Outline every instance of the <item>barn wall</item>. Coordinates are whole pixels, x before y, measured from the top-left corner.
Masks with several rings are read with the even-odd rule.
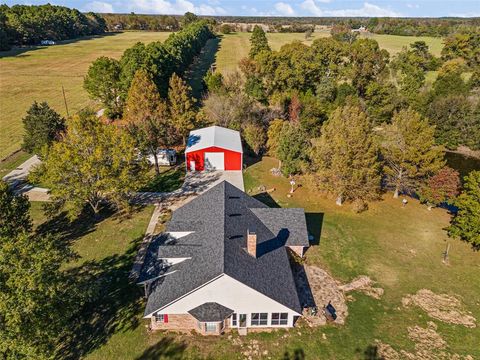
[[[196,171],[204,171],[204,152],[223,152],[225,161],[225,170],[242,170],[242,153],[232,151],[217,147],[210,147],[192,152],[186,153],[186,165],[188,170],[190,169],[189,166],[191,160],[195,161],[196,167]]]

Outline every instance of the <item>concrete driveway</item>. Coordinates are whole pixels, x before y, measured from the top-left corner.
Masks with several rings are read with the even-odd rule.
[[[186,175],[184,185],[183,183],[182,189],[185,191],[192,191],[198,194],[202,193],[219,183],[223,181],[227,181],[239,189],[245,191],[244,187],[243,176],[242,171],[214,171],[192,172],[188,171]]]

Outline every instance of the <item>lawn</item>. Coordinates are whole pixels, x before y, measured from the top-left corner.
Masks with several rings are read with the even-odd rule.
[[[434,37],[418,36],[420,37],[412,36],[384,35],[385,34],[372,34],[367,37],[372,38],[378,42],[380,47],[387,50],[391,54],[389,55],[394,55],[401,51],[403,47],[407,47],[411,44],[416,41],[425,41],[428,46],[431,53],[436,56],[441,56],[441,51],[444,45],[442,38]]]
[[[413,351],[414,343],[408,339],[407,327],[418,325],[426,327],[427,321],[434,321],[438,326],[438,332],[448,344],[448,351],[462,355],[480,356],[478,344],[480,328],[469,329],[434,320],[418,308],[402,308],[401,298],[423,288],[437,292],[457,295],[476,319],[480,319],[480,282],[478,275],[480,254],[473,252],[469,246],[459,241],[449,240],[451,246],[449,267],[441,261],[447,238],[443,228],[448,225],[449,215],[442,209],[429,210],[411,198],[406,208],[402,208],[401,201],[392,199],[390,194],[386,194],[384,200],[371,204],[367,212],[355,214],[348,205],[336,207],[333,200],[322,197],[299,179],[300,186],[290,199],[286,196],[290,187],[287,179],[270,175],[269,169],[277,165],[275,159],[265,158],[245,170],[245,187],[253,196],[260,185],[277,189],[269,195],[260,198],[283,207],[302,207],[306,210],[309,230],[319,241],[319,245],[311,246],[306,255],[306,263],[323,267],[339,280],[345,282],[361,274],[369,275],[386,291],[380,301],[354,291],[349,307],[349,315],[345,325],[308,328],[301,320],[295,330],[250,334],[246,337],[207,337],[191,334],[148,333],[140,319],[143,307],[137,297],[133,303],[125,291],[110,293],[106,300],[114,305],[113,317],[115,326],[108,325],[107,329],[92,327],[93,333],[104,332],[85,355],[87,359],[244,359],[242,353],[256,341],[264,358],[307,359],[379,359],[370,355],[375,352],[375,338],[391,345],[395,349]],[[150,211],[146,209],[124,222],[108,218],[99,223],[92,232],[79,237],[74,244],[76,250],[85,258],[99,262],[113,256],[124,256],[144,228]],[[115,286],[125,287],[120,277]],[[34,204],[33,213],[38,212],[38,205]]]
[[[184,182],[185,174],[185,166],[184,162],[183,162],[175,166],[160,166],[160,174],[156,174],[153,167],[149,173],[150,180],[148,184],[143,188],[139,191],[150,192],[171,192],[176,190],[180,188]]]
[[[23,130],[22,118],[33,101],[46,101],[57,111],[65,116],[66,112],[62,93],[62,86],[64,86],[69,112],[72,113],[88,105],[96,106],[89,98],[83,87],[83,78],[86,73],[91,62],[100,56],[108,56],[119,58],[125,49],[140,41],[144,42],[161,41],[165,40],[169,33],[159,32],[123,32],[125,33],[112,34],[101,37],[93,37],[76,40],[49,47],[38,47],[0,53],[0,122],[2,131],[0,135],[0,159],[4,158],[20,148]]]

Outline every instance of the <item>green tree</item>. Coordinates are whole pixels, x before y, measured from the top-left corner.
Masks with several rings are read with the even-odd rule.
[[[54,140],[58,140],[60,135],[65,129],[65,119],[48,106],[49,105],[45,102],[40,103],[34,102],[23,119],[24,129],[25,129],[22,147],[25,151],[39,155],[44,146],[50,146]]]
[[[269,155],[277,158],[279,157],[278,153],[278,149],[281,137],[283,127],[286,122],[281,119],[275,119],[270,122],[267,133],[267,147]]]
[[[356,32],[352,32],[352,28],[348,26],[343,24],[339,24],[333,26],[330,32],[333,39],[334,39],[341,42],[345,42],[350,44],[354,42],[357,38],[358,34]]]
[[[63,209],[67,211],[71,219],[79,215],[87,204],[96,216],[100,212],[102,204],[107,203],[114,205],[120,209],[128,209],[129,199],[133,193],[145,183],[146,164],[145,160],[139,160],[134,140],[126,131],[111,124],[107,124],[98,119],[92,111],[85,111],[80,114],[74,116],[68,121],[67,132],[62,140],[53,144],[45,157],[45,161],[37,172],[37,176],[50,185],[51,200],[57,210]]]
[[[182,26],[184,26],[184,27],[198,20],[198,16],[191,12],[186,12],[183,16],[181,20]]]
[[[265,129],[261,126],[257,124],[253,123],[249,123],[244,126],[243,131],[243,136],[246,143],[255,155],[259,155],[263,149],[265,145],[266,139]]]
[[[375,82],[368,84],[366,91],[365,98],[367,106],[367,112],[369,116],[376,125],[389,122],[393,115],[394,111],[398,109],[400,104],[399,98],[396,87],[392,84],[385,84]]]
[[[127,128],[133,136],[139,149],[144,153],[153,156],[154,160],[156,173],[160,173],[158,161],[158,149],[164,147],[168,147],[174,144],[177,138],[175,129],[170,119],[165,101],[161,99],[159,92],[150,75],[144,70],[138,70],[133,79],[131,87],[129,91],[124,113],[124,119],[127,123]]]
[[[100,57],[91,64],[85,77],[83,86],[92,99],[99,100],[105,107],[106,115],[110,117],[115,118],[121,115],[123,107],[123,103],[121,95],[120,68],[119,62],[117,60],[106,57]]]
[[[451,222],[448,232],[449,236],[460,239],[469,243],[478,250],[480,247],[480,171],[472,171],[469,175],[464,178],[463,190],[454,203],[458,210]]]
[[[270,51],[270,49],[266,35],[263,29],[259,25],[255,25],[250,39],[250,47],[249,58],[253,58],[262,51]]]
[[[215,93],[219,93],[223,91],[224,91],[223,78],[223,77],[222,73],[209,71],[204,77],[204,81],[209,92]]]
[[[435,147],[434,134],[435,128],[429,125],[427,121],[414,111],[410,109],[400,111],[393,116],[392,123],[386,126],[384,132],[382,140],[382,154],[385,161],[385,171],[389,185],[394,187],[394,198],[398,197],[400,191],[415,191],[431,176],[440,170],[445,165],[443,149]]]
[[[337,204],[341,205],[345,200],[358,200],[367,201],[375,198],[379,195],[381,180],[379,154],[379,149],[373,137],[371,123],[366,114],[357,106],[346,105],[334,111],[322,129],[322,134],[316,143],[312,155],[312,161],[316,168],[315,178],[319,187],[334,195],[337,200]]]
[[[307,163],[308,157],[307,151],[309,146],[308,137],[300,125],[286,122],[280,134],[280,139],[277,150],[277,154],[278,158],[281,162],[281,171],[286,176],[297,174],[301,172],[305,169]]]
[[[189,131],[195,128],[195,120],[197,111],[195,105],[195,100],[191,95],[191,89],[182,78],[173,73],[169,83],[168,102],[171,116],[173,123],[183,140],[183,144],[185,145]]]
[[[351,44],[349,55],[351,72],[352,84],[357,90],[360,95],[364,95],[368,84],[374,81],[378,81],[381,74],[385,68],[390,54],[385,50],[380,48],[376,40],[368,39],[358,39]]]
[[[57,238],[48,234],[32,234],[28,200],[24,196],[15,196],[6,183],[0,182],[0,320],[0,352],[5,359],[49,359],[54,358],[58,338],[69,317],[69,311],[66,287],[66,279],[60,266],[72,258],[72,252]]]

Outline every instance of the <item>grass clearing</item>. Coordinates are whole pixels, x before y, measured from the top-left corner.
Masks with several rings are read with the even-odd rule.
[[[403,49],[403,47],[407,47],[416,41],[424,41],[428,46],[431,53],[437,57],[441,55],[441,51],[444,45],[442,38],[435,37],[417,36],[401,36],[395,35],[373,34],[364,37],[367,37],[376,40],[381,48],[385,49],[389,52],[391,56],[395,55]]]
[[[32,155],[23,151],[18,151],[11,155],[7,158],[1,161],[0,162],[0,179],[16,168],[31,157]]]
[[[185,177],[185,163],[180,163],[179,165],[173,166],[160,166],[160,174],[156,174],[154,169],[151,169],[150,174],[151,179],[149,183],[143,188],[139,191],[152,192],[171,192],[176,190],[180,188],[183,184]]]
[[[165,40],[169,34],[164,32],[149,32],[135,31],[80,39],[48,47],[38,47],[28,48],[6,52],[0,52],[0,122],[2,131],[0,135],[0,159],[5,158],[20,148],[23,131],[22,119],[33,101],[46,101],[59,113],[66,116],[66,112],[62,93],[62,85],[64,86],[69,112],[73,113],[88,105],[96,106],[83,88],[83,78],[87,71],[90,64],[99,56],[120,57],[125,49],[140,41],[146,43]]]

